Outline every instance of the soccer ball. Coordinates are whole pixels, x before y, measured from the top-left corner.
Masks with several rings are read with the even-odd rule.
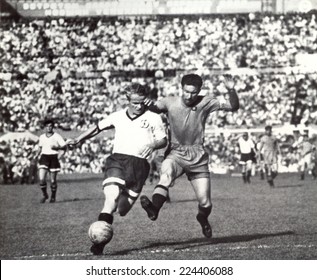
[[[106,243],[110,242],[113,236],[113,230],[111,224],[108,223],[104,221],[96,221],[90,225],[88,232],[88,235],[91,241],[95,244]]]

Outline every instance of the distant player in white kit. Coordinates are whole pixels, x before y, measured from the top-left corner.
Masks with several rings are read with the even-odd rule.
[[[212,230],[208,220],[212,207],[211,198],[210,175],[208,167],[209,160],[209,156],[204,147],[204,135],[205,125],[208,115],[216,110],[234,111],[238,110],[239,106],[238,96],[233,88],[233,81],[225,79],[224,83],[228,90],[229,100],[220,101],[212,95],[199,96],[203,83],[202,79],[199,75],[193,74],[189,74],[182,77],[181,83],[183,96],[169,96],[157,101],[155,104],[150,104],[150,110],[160,113],[166,113],[170,125],[171,143],[161,167],[161,172],[160,179],[153,192],[152,201],[146,196],[140,196],[141,204],[148,216],[153,221],[157,219],[160,210],[166,201],[169,188],[173,183],[175,179],[185,173],[193,188],[198,201],[198,213],[196,217],[201,226],[203,234],[209,239],[212,235]]]
[[[253,157],[255,152],[255,145],[253,141],[249,138],[249,136],[248,132],[244,132],[242,136],[238,140],[239,149],[241,154],[240,155],[240,159],[239,163],[241,166],[241,170],[242,176],[244,183],[250,183],[251,173],[253,161]]]
[[[54,124],[53,120],[44,120],[45,131],[47,131],[39,137],[39,151],[38,155],[40,155],[39,164],[39,177],[40,185],[43,195],[43,197],[40,202],[43,203],[49,198],[47,191],[47,186],[46,177],[48,173],[50,173],[51,193],[50,203],[54,203],[56,201],[57,183],[57,174],[60,170],[60,165],[58,157],[59,150],[65,150],[67,147],[66,143],[61,135],[55,132],[54,131]]]
[[[70,146],[75,145],[100,133],[101,131],[114,128],[115,130],[113,153],[106,159],[104,180],[102,184],[105,197],[104,207],[98,217],[98,221],[104,221],[112,225],[115,211],[121,216],[125,216],[130,210],[139,196],[148,176],[150,167],[147,159],[154,150],[162,148],[167,144],[165,129],[160,115],[146,110],[145,102],[146,94],[145,88],[141,85],[135,83],[124,90],[129,103],[128,108],[111,114],[101,121],[95,126],[85,132],[73,140],[66,141]],[[91,252],[96,255],[102,254],[106,243],[92,244]]]

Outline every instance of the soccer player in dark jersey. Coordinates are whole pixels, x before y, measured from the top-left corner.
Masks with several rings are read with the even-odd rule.
[[[202,79],[199,75],[193,74],[189,74],[182,77],[181,83],[182,89],[182,96],[168,96],[154,103],[149,101],[150,110],[160,113],[166,113],[169,121],[171,138],[168,152],[162,164],[160,179],[153,192],[152,201],[146,195],[140,196],[141,205],[151,220],[156,220],[160,210],[166,201],[169,187],[173,184],[174,180],[185,173],[190,181],[196,195],[198,202],[198,213],[196,217],[202,228],[203,234],[209,239],[212,235],[212,230],[208,220],[212,208],[211,197],[210,175],[208,167],[209,156],[204,147],[204,133],[206,120],[209,114],[218,110],[235,111],[239,109],[239,99],[233,87],[234,83],[231,79],[227,78],[224,82],[228,92],[229,100],[220,101],[212,95],[199,96],[203,83]]]

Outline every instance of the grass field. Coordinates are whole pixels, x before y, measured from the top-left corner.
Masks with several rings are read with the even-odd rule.
[[[118,259],[175,260],[190,259],[227,260],[282,260],[317,259],[317,182],[308,177],[305,181],[300,181],[297,174],[281,174],[276,178],[276,188],[270,188],[265,181],[255,176],[251,185],[244,185],[240,177],[232,177],[221,175],[212,175],[212,195],[214,208],[210,218],[213,228],[213,239],[207,239],[202,235],[200,227],[195,218],[197,210],[197,203],[192,189],[185,177],[180,178],[171,191],[171,203],[166,204],[156,222],[150,221],[138,202],[126,217],[115,216],[113,240],[106,247],[103,256],[94,256],[89,252],[90,242],[86,233],[90,223],[96,220],[103,204],[103,194],[100,187],[103,175],[79,174],[75,175],[60,175],[57,202],[53,204],[48,203],[40,204],[41,193],[37,185],[0,185],[0,259],[57,260]],[[142,193],[151,195],[154,186],[147,184]]]

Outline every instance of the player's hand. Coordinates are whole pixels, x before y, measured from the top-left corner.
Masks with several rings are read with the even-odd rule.
[[[52,150],[57,151],[61,148],[60,147],[56,145],[52,145],[51,148]]]
[[[146,146],[144,150],[142,151],[141,156],[141,157],[146,158],[148,158],[151,154],[153,152],[153,148],[149,146]]]
[[[144,103],[145,106],[149,107],[153,105],[154,105],[154,101],[148,98],[145,98]]]
[[[230,90],[234,89],[235,83],[232,76],[230,75],[224,75],[223,78],[223,82],[227,89]]]
[[[69,149],[73,149],[78,143],[79,142],[74,139],[67,139],[66,141],[66,145],[67,145]]]

